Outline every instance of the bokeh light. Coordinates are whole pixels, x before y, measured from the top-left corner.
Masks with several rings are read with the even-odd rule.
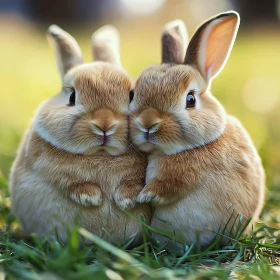
[[[131,13],[134,15],[149,15],[154,13],[161,7],[162,7],[166,0],[120,0],[121,3],[123,7],[123,10],[124,14],[131,15]]]
[[[249,109],[255,112],[260,113],[267,113],[271,112],[276,107],[280,97],[279,79],[275,78],[267,77],[261,77],[249,80],[245,85],[243,91],[243,98],[246,105]]]

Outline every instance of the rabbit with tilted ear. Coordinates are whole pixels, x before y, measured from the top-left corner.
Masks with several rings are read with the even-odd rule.
[[[132,111],[130,128],[132,140],[142,151],[149,152],[148,164],[146,178],[146,185],[139,195],[137,201],[143,203],[151,203],[155,209],[152,219],[152,226],[168,229],[176,234],[184,237],[184,242],[190,244],[196,241],[198,232],[200,232],[200,245],[206,245],[229,222],[228,229],[230,229],[234,220],[240,214],[255,221],[259,215],[263,204],[264,188],[264,173],[261,161],[253,144],[248,134],[237,119],[227,114],[222,106],[210,91],[211,80],[216,77],[223,67],[233,46],[239,24],[239,15],[234,12],[226,12],[210,19],[201,25],[191,39],[186,52],[182,22],[173,22],[166,25],[162,37],[162,64],[148,67],[141,73],[136,82],[134,99],[130,105]],[[235,80],[233,76],[229,85]],[[229,234],[229,230],[223,233]]]
[[[136,198],[144,186],[147,158],[144,153],[139,151],[129,143],[128,134],[128,123],[129,103],[132,85],[131,79],[124,69],[120,66],[118,32],[114,27],[106,26],[97,31],[92,38],[93,53],[96,61],[92,63],[82,64],[82,57],[80,48],[74,38],[57,26],[50,26],[49,32],[55,46],[58,66],[62,80],[62,89],[58,94],[43,102],[38,109],[33,122],[22,142],[11,171],[10,182],[11,204],[12,210],[27,234],[34,232],[41,236],[57,233],[62,239],[66,240],[66,228],[77,221],[80,225],[95,234],[113,242],[123,242],[126,238],[134,237],[136,242],[141,236],[142,226],[125,213],[122,209],[128,209],[136,216],[145,216],[149,220],[150,212],[150,205],[136,204]]]

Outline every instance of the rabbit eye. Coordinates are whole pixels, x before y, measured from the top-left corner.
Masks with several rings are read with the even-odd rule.
[[[76,98],[75,94],[76,96],[75,91],[75,89],[71,94],[69,98],[69,102],[68,106],[74,106],[75,104]]]
[[[134,97],[134,90],[131,90],[129,93],[129,103],[131,103]]]
[[[196,101],[196,99],[195,99],[193,91],[190,91],[187,96],[186,104],[186,108],[191,108],[195,107]]]

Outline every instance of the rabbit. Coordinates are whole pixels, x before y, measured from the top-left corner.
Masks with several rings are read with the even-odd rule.
[[[146,185],[137,197],[138,202],[152,204],[154,209],[151,221],[152,226],[174,232],[174,238],[178,243],[169,240],[165,237],[153,234],[158,241],[169,243],[171,247],[181,248],[180,242],[187,245],[196,244],[200,246],[208,246],[217,235],[222,238],[221,245],[226,244],[232,236],[229,229],[233,227],[232,233],[237,230],[237,223],[232,222],[243,214],[242,226],[246,228],[246,222],[257,220],[263,205],[265,184],[265,176],[261,160],[247,132],[236,118],[227,114],[221,104],[210,92],[211,82],[221,71],[231,51],[240,22],[239,16],[234,10],[211,17],[199,27],[187,45],[186,27],[182,21],[178,20],[168,23],[164,28],[162,35],[162,65],[152,65],[141,72],[135,83],[134,98],[130,104],[131,118],[130,129],[131,139],[140,150],[149,153],[146,177]],[[234,82],[234,76],[230,83]]]
[[[76,223],[80,226],[112,243],[121,243],[130,238],[134,238],[135,243],[140,241],[142,234],[142,225],[125,213],[123,209],[130,210],[132,214],[138,217],[145,216],[148,222],[151,212],[150,205],[136,203],[137,196],[145,185],[145,171],[147,164],[147,157],[144,153],[140,153],[128,140],[128,107],[132,94],[132,80],[126,71],[121,67],[119,53],[119,40],[118,31],[112,26],[104,26],[93,34],[92,41],[92,50],[95,58],[95,62],[83,64],[81,51],[78,44],[74,38],[56,25],[51,25],[49,29],[49,34],[55,46],[58,67],[62,81],[62,89],[58,94],[45,101],[40,105],[32,122],[21,143],[10,173],[10,190],[12,211],[27,234],[35,233],[40,237],[58,235],[63,241],[67,241],[68,229]]]

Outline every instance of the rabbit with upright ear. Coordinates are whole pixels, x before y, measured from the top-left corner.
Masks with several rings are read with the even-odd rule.
[[[26,133],[19,150],[11,171],[10,182],[11,204],[12,210],[27,234],[34,232],[40,236],[52,235],[56,232],[65,241],[67,237],[67,228],[76,222],[91,232],[113,242],[122,242],[128,238],[134,237],[136,242],[141,236],[142,226],[125,213],[122,209],[128,209],[136,216],[145,216],[148,220],[150,216],[150,205],[136,204],[136,197],[144,186],[145,171],[147,163],[146,153],[140,153],[128,142],[128,119],[130,94],[132,87],[132,80],[120,64],[119,51],[119,39],[117,30],[111,26],[103,27],[92,36],[92,47],[96,62],[83,64],[81,51],[75,39],[57,26],[50,26],[49,33],[55,45],[58,66],[62,80],[62,89],[58,94],[43,102],[38,109],[32,125]]]
[[[201,245],[207,245],[219,230],[223,230],[228,221],[233,221],[240,214],[255,221],[259,215],[263,204],[264,188],[264,172],[260,158],[248,134],[237,119],[227,114],[222,106],[210,91],[211,80],[221,71],[228,57],[233,45],[239,24],[239,15],[234,12],[226,12],[210,19],[201,25],[191,39],[186,52],[185,35],[181,33],[185,29],[182,22],[178,21],[167,24],[162,35],[162,64],[148,67],[141,73],[136,82],[134,99],[130,105],[131,114],[131,136],[135,144],[143,151],[150,153],[148,163],[146,178],[146,185],[137,198],[137,202],[154,204],[155,209],[152,219],[151,225],[169,230],[184,238],[184,242],[190,244],[196,242],[199,231]],[[234,222],[229,222],[230,229]],[[233,77],[229,84],[235,81]],[[230,234],[228,229],[224,234]]]

